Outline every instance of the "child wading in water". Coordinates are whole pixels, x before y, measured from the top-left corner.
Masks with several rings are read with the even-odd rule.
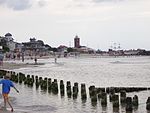
[[[12,87],[19,93],[19,92],[15,87],[13,83],[10,79],[11,75],[10,77],[10,73],[6,73],[6,76],[4,76],[4,79],[0,80],[0,84],[2,84],[2,93],[4,100],[4,107],[6,110],[6,103],[8,103],[11,108],[12,113],[14,111],[12,106],[9,100],[8,95],[10,91],[11,86]]]

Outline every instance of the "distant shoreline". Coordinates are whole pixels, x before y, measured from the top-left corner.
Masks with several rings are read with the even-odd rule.
[[[4,60],[3,62],[3,66],[0,66],[0,69],[4,69],[9,70],[17,69],[21,68],[30,67],[41,65],[44,65],[44,63],[39,63],[35,64],[34,59],[24,59],[27,60],[33,60],[32,64],[30,61],[30,63],[26,62],[20,62],[22,61],[18,62],[20,60],[16,60],[16,62],[12,60]],[[97,55],[81,54],[81,55],[74,57],[76,56],[70,56],[65,58],[74,58],[72,57],[78,58],[76,57],[83,58],[126,58],[141,57],[150,57],[150,56],[111,56]],[[38,59],[45,59],[52,58],[54,57],[50,57],[46,56],[47,57],[38,57]],[[64,57],[59,57],[62,58]],[[12,61],[14,62],[11,62]]]

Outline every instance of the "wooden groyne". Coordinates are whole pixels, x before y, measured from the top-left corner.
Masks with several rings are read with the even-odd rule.
[[[150,90],[150,88],[148,87],[96,87],[93,85],[87,88],[85,83],[80,84],[80,87],[78,82],[76,82],[73,84],[72,85],[70,81],[67,81],[65,84],[63,80],[58,81],[57,79],[53,79],[45,77],[45,78],[33,75],[26,75],[20,72],[21,73],[16,73],[11,71],[8,73],[11,73],[11,80],[16,83],[20,84],[24,84],[30,87],[31,87],[35,86],[37,89],[40,88],[44,91],[47,91],[56,95],[59,93],[62,97],[66,95],[69,98],[77,99],[79,96],[83,102],[87,102],[86,101],[89,96],[92,105],[97,105],[97,104],[99,100],[102,107],[107,107],[109,101],[110,102],[112,103],[112,107],[115,111],[115,109],[119,109],[120,106],[125,106],[126,113],[127,112],[131,112],[135,109],[138,109],[139,104],[139,100],[137,95],[132,96],[134,97],[129,97],[128,98],[127,93],[136,92],[147,90]],[[145,101],[147,111],[150,111],[150,98],[149,96],[146,102]],[[0,78],[4,78],[2,77],[5,76],[8,71],[4,70],[0,70]],[[88,92],[87,90],[88,88]]]

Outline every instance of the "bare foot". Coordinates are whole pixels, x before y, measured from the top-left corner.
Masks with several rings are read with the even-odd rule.
[[[11,109],[11,113],[12,112],[15,110]]]

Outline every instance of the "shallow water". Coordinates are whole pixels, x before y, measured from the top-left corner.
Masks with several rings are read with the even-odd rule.
[[[101,57],[91,58],[79,57],[77,58],[61,58],[57,60],[57,63],[54,63],[54,59],[51,58],[49,59],[38,60],[39,63],[45,63],[45,65],[34,66],[29,68],[14,69],[14,71],[32,75],[36,75],[44,77],[48,77],[53,79],[64,80],[64,82],[68,81],[68,80],[72,82],[72,84],[75,82],[82,83],[86,83],[86,86],[95,85],[99,87],[107,87],[116,86],[116,87],[120,86],[124,87],[125,86],[139,86],[150,87],[150,57],[129,57],[107,58],[99,58]],[[76,100],[67,97],[67,95],[61,98],[60,94],[56,95],[51,94],[47,92],[41,91],[41,89],[36,89],[35,87],[31,88],[27,86],[22,84],[23,85],[16,84],[17,88],[20,90],[20,94],[17,94],[13,89],[10,95],[12,100],[11,100],[13,104],[16,109],[21,109],[25,110],[29,113],[123,113],[125,112],[124,108],[120,108],[117,112],[112,110],[112,103],[108,103],[108,105],[106,108],[102,108],[99,101],[96,106],[91,105],[89,96],[86,102],[82,102],[79,94]],[[146,100],[150,93],[150,91],[141,91],[143,92],[128,93],[128,96],[134,96],[135,94],[139,96],[139,102],[140,104],[138,109],[132,112],[135,113],[146,113]],[[32,63],[33,61],[28,60],[24,63]],[[0,98],[0,102],[2,101]]]

